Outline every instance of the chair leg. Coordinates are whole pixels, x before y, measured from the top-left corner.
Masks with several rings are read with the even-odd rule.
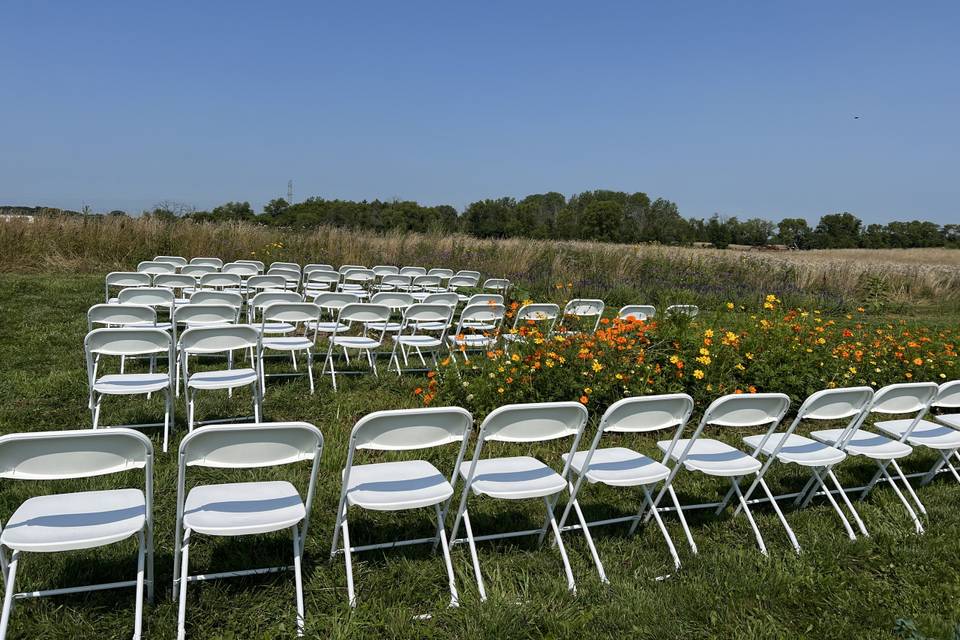
[[[147,599],[151,605],[154,601],[155,591],[154,558],[154,543],[152,526],[147,526],[145,535],[146,555],[146,569]]]
[[[312,350],[308,349],[307,352],[307,370],[310,389],[311,396],[315,391],[314,379],[313,374],[313,355]]]
[[[672,484],[666,488],[674,505],[677,514],[691,550],[694,555],[698,554],[698,549],[693,537],[679,501]],[[659,501],[660,500],[654,501],[654,507],[656,507]]]
[[[97,429],[98,427],[100,412],[103,395],[96,397],[93,410],[93,429]]]
[[[760,485],[767,497],[787,533],[789,539],[796,553],[800,555],[801,548],[794,532],[788,522],[780,507],[765,481],[761,476],[758,479]]]
[[[471,523],[468,512],[465,508],[462,512],[462,518],[467,535],[468,545],[470,551],[472,563],[476,579],[481,602],[486,601],[487,597],[481,571],[473,532]]]
[[[887,470],[885,464],[877,461],[878,466],[880,466],[880,472],[893,488],[896,494],[906,509],[915,526],[915,529],[918,534],[922,534],[924,529],[915,512],[896,483]]]
[[[195,407],[195,393],[188,389],[185,391],[187,399],[188,427],[188,432],[192,432],[194,427]]]
[[[188,578],[188,564],[189,546],[191,539],[191,529],[185,529],[183,542],[181,550],[181,560],[179,600],[178,613],[178,640],[185,640],[185,625],[186,602]]]
[[[294,567],[296,596],[297,614],[297,636],[302,637],[304,633],[305,620],[303,591],[301,567],[301,558],[302,552],[299,537],[299,530],[297,524],[292,527],[292,533],[294,553]]]
[[[645,504],[649,504],[652,515],[663,536],[675,565],[675,569],[678,570],[682,567],[674,544],[670,535],[664,524],[655,504],[653,500],[648,486],[644,485],[642,486],[645,498]]]
[[[356,607],[356,599],[353,572],[352,571],[352,559],[348,525],[346,514],[346,507],[344,507],[344,512],[341,523],[343,541],[345,565],[347,576],[348,595],[350,607]]]
[[[826,485],[817,468],[810,469],[831,505],[837,513],[850,540],[855,540],[856,536],[846,516],[833,496],[828,486]],[[813,490],[812,494],[817,493]]]
[[[741,506],[742,506],[749,523],[754,532],[757,543],[760,550],[763,555],[768,555],[762,536],[756,524],[751,511],[739,487],[738,480],[737,478],[731,478],[731,482],[733,486]]]
[[[449,587],[451,594],[450,607],[459,607],[459,598],[456,586],[455,576],[451,559],[449,546],[443,522],[444,516],[439,504],[436,504],[435,510],[438,521],[438,529],[437,533],[442,549],[444,562],[447,573]]]
[[[172,391],[168,388],[166,392],[165,414],[164,419],[163,450],[165,454],[168,450],[168,443],[170,431],[170,422],[173,411],[173,402]]]
[[[571,495],[571,503],[578,519],[597,569],[599,577],[602,583],[609,584],[605,571],[586,521],[575,495],[573,485],[568,482],[568,490]]]
[[[15,583],[16,573],[19,557],[19,551],[14,550],[8,565],[2,613],[0,616],[0,639],[5,639],[10,618],[15,590]]]
[[[133,640],[140,640],[142,632],[142,618],[143,606],[144,584],[145,544],[143,531],[138,534],[138,560],[136,586],[135,617],[135,622]]]
[[[840,484],[835,475],[832,469],[827,469],[826,474],[833,482],[840,494],[842,500],[847,508],[850,512],[858,526],[861,532],[865,537],[869,537],[869,534],[858,512],[850,500],[846,492]]]
[[[560,531],[555,518],[552,506],[548,498],[544,498],[544,501],[548,516],[549,522],[554,534],[556,543],[562,559],[567,580],[568,586],[568,590],[572,593],[576,594],[576,588],[574,578],[567,554],[563,543]]]
[[[903,473],[902,470],[896,460],[890,460],[891,464],[906,488],[908,493],[911,497],[918,508],[920,513],[926,515],[926,510],[909,481]]]
[[[255,381],[252,386],[253,403],[254,411],[254,421],[259,423],[261,414],[261,405],[259,393],[259,386]]]

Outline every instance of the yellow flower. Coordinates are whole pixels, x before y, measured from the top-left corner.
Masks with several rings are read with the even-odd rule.
[[[519,355],[519,354],[514,353],[511,357],[511,359],[513,362],[517,362],[521,359]]]
[[[703,379],[705,375],[703,371],[699,369],[695,369],[693,372],[693,376],[697,379]]]
[[[702,346],[699,350],[699,354],[705,356],[711,355],[708,349]]]
[[[745,366],[741,363],[737,363],[734,368],[740,371],[744,371],[745,370]]]
[[[592,368],[594,372],[599,372],[603,369],[603,365],[601,364],[596,360],[594,360],[592,364]]]
[[[726,306],[728,310],[732,310],[734,309],[734,305],[732,302],[728,302],[727,301]]]
[[[706,329],[704,332],[704,336],[708,338],[712,338],[714,335],[714,331],[711,329]]]
[[[679,356],[675,355],[671,355],[669,359],[670,363],[672,364],[676,364],[679,360]]]

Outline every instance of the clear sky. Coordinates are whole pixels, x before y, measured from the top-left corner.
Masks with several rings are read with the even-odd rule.
[[[129,2],[4,0],[0,18],[0,203],[139,211],[167,198],[207,209],[228,200],[249,200],[257,210],[294,180],[295,200],[314,195],[354,199],[399,198],[461,207],[478,198],[603,188],[640,192],[675,200],[684,216],[808,217],[847,209],[869,222],[921,218],[943,223],[960,221],[960,2],[865,1],[605,2],[594,1],[370,2]]]

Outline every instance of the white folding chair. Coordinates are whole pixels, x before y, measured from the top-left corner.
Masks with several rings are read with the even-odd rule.
[[[270,270],[279,269],[284,269],[294,271],[300,273],[302,270],[299,264],[294,262],[275,261],[270,264]]]
[[[260,362],[261,394],[265,397],[266,389],[265,357],[268,350],[288,353],[292,361],[294,370],[297,371],[296,353],[304,350],[306,357],[306,369],[309,382],[310,394],[314,394],[313,361],[313,353],[321,311],[317,304],[305,302],[275,302],[265,306],[261,314],[261,343]],[[291,324],[294,328],[291,334],[280,336],[270,336],[266,330],[269,325],[279,323]],[[313,324],[312,332],[308,327]]]
[[[656,312],[655,308],[651,305],[628,305],[619,309],[617,317],[621,320],[626,320],[632,318],[638,321],[645,321],[654,317]]]
[[[376,279],[376,275],[371,269],[360,268],[358,269],[350,269],[342,273],[339,291],[353,293],[362,299],[368,298],[370,289]]]
[[[467,542],[481,599],[487,598],[475,545],[478,541],[536,535],[541,544],[549,528],[553,531],[555,541],[561,556],[569,590],[576,592],[574,577],[554,513],[554,507],[559,496],[568,487],[569,457],[560,474],[536,458],[529,456],[480,458],[486,442],[499,442],[531,445],[537,443],[572,437],[571,456],[576,452],[588,417],[586,408],[578,402],[553,402],[508,405],[497,408],[488,415],[481,426],[472,460],[459,464],[459,472],[464,481],[461,498],[451,535],[452,544]],[[538,498],[543,500],[546,510],[546,518],[541,528],[475,536],[467,507],[470,494],[498,499],[515,500]],[[602,568],[589,529],[583,527],[583,533],[595,562],[602,576]],[[456,537],[462,519],[467,534],[465,540]]]
[[[154,276],[154,281],[153,286],[169,289],[174,292],[176,305],[188,303],[189,293],[192,293],[197,285],[197,280],[193,275],[177,273],[179,274],[161,274]],[[175,295],[179,292],[179,296]]]
[[[285,291],[287,288],[287,281],[283,275],[267,273],[269,274],[252,276],[246,280],[246,291],[249,303],[251,297],[259,293],[267,291]]]
[[[294,324],[283,322],[262,323],[260,318],[264,309],[269,305],[281,302],[295,303],[304,301],[302,296],[299,292],[271,290],[258,293],[248,301],[247,310],[249,323],[260,327],[264,334],[285,334],[294,331]]]
[[[169,329],[169,323],[162,323],[166,326],[159,326],[156,320],[157,316],[155,309],[147,305],[110,303],[106,304],[96,304],[89,308],[87,315],[87,327],[88,333],[99,325],[106,327],[120,327],[131,326]]]
[[[573,323],[572,327],[562,327],[565,335],[574,335],[584,333],[595,333],[599,326],[606,304],[600,299],[573,299],[566,304],[563,311],[563,319],[560,324],[564,324],[569,320]]]
[[[462,311],[455,332],[447,337],[450,352],[455,362],[455,355],[457,351],[463,356],[465,361],[469,361],[468,351],[491,349],[496,343],[498,339],[499,329],[505,314],[505,307],[501,304],[493,304],[482,303],[467,305]]]
[[[304,294],[308,299],[325,292],[329,292],[336,291],[340,280],[340,276],[337,272],[330,270],[315,270],[304,273]]]
[[[211,265],[199,264],[189,264],[180,268],[180,274],[191,276],[194,280],[193,284],[184,291],[188,295],[192,295],[199,287],[200,278],[204,275],[217,272],[217,268]]]
[[[811,477],[807,484],[797,495],[794,504],[803,508],[822,491],[840,518],[848,537],[852,540],[856,538],[853,528],[825,482],[825,478],[830,480],[864,536],[869,535],[863,521],[842,487],[832,469],[847,457],[846,453],[834,447],[795,433],[798,426],[807,421],[847,421],[846,428],[850,428],[862,421],[873,397],[873,390],[869,387],[853,387],[822,390],[816,392],[807,398],[801,406],[793,422],[786,431],[743,437],[744,444],[753,449],[754,458],[762,454],[768,458],[744,496],[747,502],[762,478],[775,460],[783,464],[792,464],[810,469]],[[728,493],[726,501],[733,495]]]
[[[721,397],[713,401],[704,414],[697,428],[690,438],[657,442],[658,446],[674,464],[666,484],[671,486],[680,468],[710,476],[728,478],[733,492],[737,497],[752,528],[760,551],[767,556],[767,549],[739,483],[744,476],[758,474],[763,465],[754,457],[719,440],[700,437],[706,426],[729,428],[754,428],[768,425],[767,435],[774,433],[790,406],[789,396],[777,393],[759,393],[755,394],[732,394]],[[757,476],[757,482],[766,495],[784,528],[795,550],[799,553],[799,547],[794,534],[768,486],[762,477]],[[658,501],[665,489],[661,489]]]
[[[366,326],[372,323],[380,323],[383,328],[391,316],[390,308],[384,305],[369,303],[350,303],[342,307],[337,315],[336,323],[328,340],[328,348],[321,376],[329,371],[332,380],[333,390],[337,390],[335,365],[333,353],[335,349],[342,349],[345,359],[349,365],[349,351],[354,350],[365,353],[370,368],[377,378],[378,374],[374,352],[382,346],[385,335],[385,330],[367,332]],[[349,334],[354,330],[354,335]]]
[[[508,349],[513,344],[522,344],[527,342],[528,335],[532,332],[536,332],[540,338],[547,338],[552,334],[558,317],[560,313],[559,307],[555,304],[540,303],[524,305],[517,311],[512,329],[502,335]]]
[[[147,598],[152,603],[154,592],[154,570],[152,491],[153,450],[149,439],[134,430],[117,428],[97,431],[80,430],[9,434],[0,437],[0,477],[6,480],[61,481],[100,476],[137,469],[144,469],[144,488],[109,489],[37,496],[24,501],[12,515],[0,534],[0,555],[5,591],[0,628],[0,640],[6,638],[12,607],[15,600],[136,586],[134,640],[141,639],[144,590],[146,584]],[[135,536],[138,543],[137,574],[134,580],[16,593],[17,570],[22,554],[66,552],[96,548],[121,542]],[[83,573],[82,567],[73,567],[73,571]],[[6,556],[6,550],[13,551],[10,560]]]
[[[413,278],[423,275],[427,275],[427,271],[424,267],[414,266],[405,266],[400,268],[398,273],[401,275],[407,275]]]
[[[179,598],[178,625],[178,640],[185,639],[186,598],[188,582],[271,573],[288,570],[288,566],[239,570],[193,575],[189,575],[189,554],[194,535],[225,537],[255,535],[287,530],[292,533],[297,616],[297,637],[303,636],[305,622],[301,566],[323,444],[323,436],[315,426],[304,422],[275,422],[269,423],[220,425],[207,427],[188,434],[181,442],[179,452],[176,520],[172,595]],[[305,503],[296,487],[288,481],[256,481],[193,485],[187,490],[187,467],[198,467],[212,469],[250,469],[282,466],[305,461],[312,461]]]
[[[370,297],[370,303],[384,305],[390,308],[391,312],[391,319],[384,323],[370,323],[366,325],[367,330],[376,331],[383,330],[388,334],[392,335],[398,333],[402,327],[402,316],[404,311],[410,306],[416,303],[412,294],[400,291],[379,291]]]
[[[135,272],[111,272],[105,277],[104,300],[105,303],[117,302],[115,298],[111,298],[110,293],[111,287],[129,288],[136,287],[149,287],[152,283],[152,277],[149,273]]]
[[[662,490],[655,501],[650,489],[668,478],[670,473],[666,458],[661,462],[626,447],[598,448],[602,435],[610,433],[649,433],[670,429],[674,430],[673,442],[678,440],[693,411],[694,401],[688,394],[667,394],[625,398],[611,405],[602,417],[596,434],[588,450],[562,455],[564,462],[569,462],[571,472],[577,476],[576,483],[569,485],[571,498],[562,514],[559,524],[560,531],[632,521],[630,532],[632,536],[646,509],[655,520],[665,540],[676,568],[680,569],[681,563],[671,537],[657,510],[659,499],[665,494]],[[585,480],[591,484],[599,483],[614,487],[641,487],[644,499],[637,514],[587,523],[576,500]],[[668,484],[663,488],[670,495],[692,551],[696,555],[697,549],[673,487]],[[580,525],[564,526],[572,508],[575,510]],[[601,579],[607,581],[602,564],[597,559],[597,566]]]
[[[283,278],[284,284],[282,288],[292,290],[299,290],[302,277],[300,270],[287,267],[272,265],[266,275],[277,276]]]
[[[412,351],[416,353],[423,367],[426,367],[425,354],[430,354],[435,368],[437,364],[437,353],[446,345],[445,336],[453,315],[453,310],[449,305],[420,303],[409,306],[404,312],[400,328],[393,338],[393,347],[388,365],[389,372],[395,364],[398,377],[402,372],[404,366],[409,368],[409,356]],[[403,359],[403,368],[401,367],[398,353]]]
[[[247,325],[225,325],[193,327],[186,330],[179,338],[179,351],[188,411],[188,430],[192,432],[195,424],[195,401],[197,393],[202,390],[227,390],[231,396],[234,388],[250,386],[252,391],[254,411],[254,421],[259,423],[261,410],[260,381],[257,366],[261,349],[260,341],[261,335],[257,328]],[[194,355],[206,355],[228,353],[227,369],[206,370],[193,373],[189,372],[189,356]],[[233,369],[233,352],[237,350],[252,350],[251,367]],[[199,424],[210,424],[215,421],[207,421]]]
[[[238,319],[238,309],[227,303],[194,303],[191,299],[191,303],[175,308],[172,321],[174,344],[177,344],[177,337],[181,325],[185,328],[205,326],[219,326],[236,324]],[[175,376],[174,387],[178,398],[180,389],[180,374],[179,361],[175,367]],[[221,292],[203,292],[207,293],[223,293]]]
[[[485,291],[499,292],[499,294],[505,297],[512,283],[508,279],[496,278],[492,278],[484,281],[482,288]]]
[[[206,265],[211,266],[218,270],[222,267],[224,263],[220,258],[210,257],[195,257],[190,259],[189,264],[194,265]]]
[[[408,291],[412,281],[412,277],[408,275],[392,274],[387,274],[380,277],[380,281],[373,287],[377,290],[385,292],[390,291]]]
[[[235,261],[236,264],[242,264],[253,265],[257,269],[257,273],[264,273],[265,269],[265,264],[263,261],[248,259],[240,259]]]
[[[240,311],[244,303],[244,299],[242,295],[235,291],[229,291],[207,290],[197,290],[190,298],[190,304],[225,304],[235,308],[235,322],[239,321]]]
[[[155,309],[162,309],[171,314],[176,303],[175,294],[171,289],[159,287],[136,287],[132,288],[126,288],[118,292],[117,301],[120,304],[135,304],[149,306]]]
[[[356,303],[360,301],[359,297],[352,293],[344,293],[333,292],[318,294],[313,301],[321,310],[320,320],[316,325],[308,324],[307,329],[316,329],[316,335],[331,335],[337,330],[345,330],[347,326],[339,322],[337,317],[341,309],[348,304]]]
[[[316,271],[336,271],[332,265],[320,263],[312,263],[304,266],[302,271],[305,278],[309,273]]]
[[[960,414],[943,414],[932,417],[941,424],[934,423],[922,417],[915,425],[911,419],[875,422],[874,427],[889,436],[916,447],[926,447],[936,452],[940,458],[923,477],[920,484],[928,484],[946,467],[956,480],[960,483],[960,474],[950,461],[951,456],[959,460],[960,438]],[[944,409],[960,409],[960,380],[941,383],[934,399],[929,408]]]
[[[351,432],[346,464],[342,474],[342,486],[331,550],[331,559],[339,552],[344,553],[350,606],[357,606],[352,565],[352,553],[378,549],[429,543],[441,545],[451,595],[450,606],[457,606],[459,600],[444,523],[453,494],[456,474],[463,460],[473,422],[471,414],[459,407],[446,407],[373,412],[360,419]],[[429,538],[409,539],[351,547],[347,513],[350,507],[375,511],[397,511],[433,507],[437,520],[435,535]],[[355,464],[356,451],[364,450],[379,452],[423,450],[460,442],[459,452],[449,480],[432,464],[425,460],[408,460]],[[342,531],[343,547],[338,545]]]
[[[431,276],[437,276],[444,280],[448,280],[454,275],[454,271],[452,269],[444,268],[432,268],[428,270],[426,275]]]
[[[666,308],[665,313],[666,317],[683,317],[692,318],[697,316],[699,312],[699,307],[696,305],[671,305]]]
[[[422,301],[427,295],[444,291],[444,289],[441,285],[441,280],[440,276],[421,275],[414,277],[410,285],[406,288],[418,301]]]
[[[906,509],[918,533],[923,533],[923,527],[916,513],[887,470],[891,465],[922,515],[926,511],[896,460],[909,456],[913,450],[905,441],[928,410],[938,391],[937,385],[933,382],[894,384],[883,387],[875,393],[867,415],[859,422],[845,429],[830,429],[811,432],[810,436],[816,440],[834,446],[850,455],[861,456],[873,460],[878,467],[878,471],[862,491],[859,499],[863,501],[881,478],[889,483]],[[887,415],[904,414],[914,414],[900,439],[891,439],[860,428],[867,416],[874,413]]]
[[[160,256],[156,256],[153,261],[161,262],[165,262],[173,265],[178,268],[180,268],[188,264],[188,260],[186,258],[179,256],[169,256],[164,255]]]
[[[240,273],[222,272],[215,272],[201,275],[199,281],[199,286],[201,290],[224,290],[239,293],[243,285],[243,281]]]
[[[171,274],[176,272],[177,268],[176,266],[167,262],[153,261],[141,261],[137,267],[137,272],[145,273],[153,276],[161,274]]]
[[[458,295],[458,301],[465,304],[469,299],[468,295],[459,291],[466,289],[475,289],[478,285],[478,278],[473,276],[455,275],[447,281],[447,290]]]
[[[173,412],[173,373],[175,366],[173,340],[170,333],[161,329],[148,327],[95,329],[88,333],[84,341],[89,393],[89,407],[92,413],[92,429],[98,429],[102,400],[107,396],[148,395],[157,392],[164,392],[166,397],[164,422],[123,426],[150,427],[163,427],[163,451],[166,452]],[[100,375],[98,371],[100,360],[105,356],[149,356],[151,360],[150,371],[146,373],[124,373]],[[167,363],[165,372],[154,371],[154,358],[160,354],[166,354]]]

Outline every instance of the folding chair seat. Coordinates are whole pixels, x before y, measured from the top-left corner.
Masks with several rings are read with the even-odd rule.
[[[89,393],[89,407],[92,413],[93,429],[98,429],[102,402],[106,396],[148,395],[163,391],[166,397],[164,418],[163,422],[129,426],[150,427],[163,426],[163,450],[166,451],[173,414],[173,373],[175,366],[172,336],[164,330],[150,327],[98,328],[88,333],[84,341]],[[117,356],[126,357],[147,356],[151,358],[149,373],[124,373],[103,375],[98,369],[103,356]],[[159,355],[166,355],[166,372],[154,371],[154,359]]]
[[[0,557],[5,587],[2,615],[0,619],[0,640],[6,638],[14,599],[42,597],[135,586],[136,590],[134,640],[141,638],[144,586],[151,603],[154,595],[152,489],[153,448],[148,438],[132,429],[115,428],[107,430],[51,431],[0,436],[0,477],[8,480],[61,481],[142,469],[145,477],[143,488],[120,488],[37,496],[28,499],[13,512],[0,534]],[[121,542],[136,537],[138,547],[136,580],[16,593],[17,572],[22,556],[28,553],[48,553],[93,549]],[[72,569],[83,574],[84,567],[80,566]],[[8,549],[13,554],[7,559]]]
[[[569,457],[560,473],[536,458],[527,455],[481,459],[481,454],[485,443],[495,441],[530,445],[569,437],[573,439],[570,457],[576,452],[587,421],[587,411],[582,404],[575,402],[554,402],[508,405],[500,407],[489,414],[481,426],[472,461],[459,463],[459,473],[464,481],[460,503],[451,535],[454,544],[466,542],[469,547],[480,596],[485,601],[486,593],[475,545],[475,541],[536,535],[541,543],[550,527],[562,560],[569,590],[576,592],[575,581],[553,510],[561,492],[571,487],[568,477],[570,466]],[[546,509],[546,520],[540,529],[475,536],[467,507],[470,495],[509,500],[542,498]],[[599,557],[588,528],[581,529],[602,579],[605,579]],[[465,528],[466,538],[457,539],[461,519]],[[571,494],[570,502],[576,505],[576,497]]]
[[[527,337],[531,330],[538,332],[541,338],[546,338],[551,335],[560,312],[558,305],[554,304],[529,304],[523,306],[517,311],[512,330],[503,334],[503,338],[508,347],[512,344],[521,344],[527,342]]]
[[[370,303],[350,303],[341,308],[337,316],[337,325],[328,340],[328,347],[322,374],[330,372],[334,390],[337,390],[333,351],[338,348],[343,351],[345,359],[349,364],[349,351],[353,350],[365,353],[370,368],[377,378],[378,374],[374,352],[382,346],[385,335],[385,329],[367,336],[366,325],[380,322],[383,327],[392,314],[388,306]],[[362,333],[350,335],[350,331],[358,330]]]
[[[293,335],[274,336],[264,335],[261,340],[262,347],[260,355],[261,394],[265,396],[266,391],[265,355],[268,350],[289,353],[295,370],[297,369],[296,354],[299,350],[305,352],[307,373],[311,394],[314,394],[313,363],[313,349],[315,345],[317,333],[316,328],[311,331],[306,326],[313,322],[315,328],[319,322],[321,310],[316,304],[303,302],[277,302],[267,305],[262,312],[261,334],[266,334],[265,327],[271,323],[289,323],[294,325]]]
[[[736,496],[754,533],[760,551],[767,556],[767,549],[739,483],[744,476],[756,474],[754,484],[761,487],[784,528],[796,552],[800,553],[800,547],[794,534],[761,473],[763,466],[758,459],[719,440],[700,437],[707,426],[727,428],[755,428],[766,426],[765,438],[775,433],[790,405],[789,396],[776,393],[759,393],[755,394],[732,394],[716,399],[706,410],[697,428],[690,438],[658,442],[657,445],[674,464],[666,483],[670,485],[681,468],[711,476],[728,478],[731,484],[731,490],[718,506],[717,514],[723,510],[732,496]],[[661,497],[666,489],[662,489],[657,499]]]
[[[617,316],[621,320],[626,320],[632,317],[634,320],[645,321],[651,319],[655,316],[656,310],[654,306],[650,305],[626,305],[619,310]]]
[[[497,344],[499,329],[505,314],[505,307],[500,304],[489,304],[483,303],[470,305],[464,308],[454,333],[447,336],[447,340],[451,355],[459,351],[465,360],[469,360],[467,352],[473,350],[489,350]]]
[[[195,534],[222,537],[257,535],[287,530],[292,534],[298,637],[303,636],[305,623],[301,566],[323,444],[323,436],[315,426],[302,421],[210,426],[188,434],[180,444],[172,596],[178,599],[178,640],[184,640],[186,632],[187,583],[213,579],[265,574],[288,570],[289,566],[251,569],[194,575],[189,575],[189,555]],[[306,461],[312,462],[304,501],[298,489],[288,481],[248,481],[187,486],[187,470],[191,467],[204,467],[208,469],[252,469],[283,466]]]
[[[563,318],[560,323],[565,325],[569,318],[574,323],[572,327],[564,326],[561,330],[564,335],[575,335],[585,333],[595,333],[599,326],[605,307],[604,301],[596,299],[573,299],[566,304],[563,311]]]
[[[842,450],[796,433],[797,426],[806,421],[835,421],[846,420],[848,429],[861,422],[873,397],[873,390],[868,387],[852,387],[818,391],[807,398],[801,406],[793,422],[785,432],[773,432],[766,436],[756,435],[743,437],[744,444],[754,449],[754,456],[764,455],[768,458],[758,477],[763,477],[774,460],[784,464],[793,464],[810,469],[811,478],[803,489],[798,493],[794,504],[804,508],[816,495],[824,495],[840,518],[848,537],[852,540],[856,537],[849,521],[824,480],[830,479],[863,535],[869,535],[862,520],[833,471],[833,467],[846,459],[847,454]],[[744,495],[748,501],[758,483],[756,479]]]
[[[231,396],[234,389],[249,386],[252,391],[254,411],[254,421],[259,423],[261,410],[260,381],[258,363],[261,351],[261,334],[257,328],[247,325],[196,326],[188,329],[180,336],[179,345],[180,360],[188,410],[188,430],[192,432],[195,425],[195,403],[197,392],[204,390],[227,390]],[[189,372],[189,359],[191,355],[224,354],[228,354],[227,369],[208,370]],[[237,350],[245,351],[250,350],[253,354],[249,367],[233,368],[233,353]]]
[[[918,534],[925,530],[916,513],[888,471],[888,467],[892,466],[920,513],[925,515],[926,511],[896,460],[909,456],[914,449],[905,442],[916,425],[920,422],[934,400],[938,391],[936,383],[906,383],[885,386],[876,392],[870,405],[860,421],[844,429],[830,429],[811,432],[810,437],[816,440],[836,447],[851,455],[860,456],[874,461],[878,467],[877,472],[861,493],[860,500],[864,500],[881,478],[888,482],[906,509]],[[913,414],[912,425],[905,429],[899,439],[892,439],[860,428],[866,418],[875,413],[886,415]]]
[[[922,418],[917,421],[905,419],[875,422],[874,427],[892,437],[916,447],[926,447],[937,452],[940,458],[922,479],[922,484],[930,483],[945,466],[960,483],[960,474],[950,461],[951,457],[960,458],[960,414],[944,414],[933,416],[936,422]],[[960,409],[960,380],[942,383],[938,388],[937,395],[930,405],[931,409]]]
[[[653,516],[666,542],[676,568],[680,568],[680,560],[670,536],[657,510],[662,491],[655,502],[650,489],[668,478],[672,472],[666,464],[626,447],[598,448],[602,436],[609,433],[648,433],[671,429],[675,430],[674,441],[679,438],[693,410],[693,399],[684,393],[626,398],[611,405],[602,417],[596,434],[589,449],[562,455],[564,462],[569,462],[571,470],[578,478],[570,488],[572,499],[566,506],[559,524],[561,531],[631,521],[630,535],[634,533],[646,509]],[[637,515],[613,518],[595,522],[587,522],[576,502],[585,479],[589,484],[599,483],[615,487],[641,487],[644,498]],[[663,488],[669,493],[693,553],[697,550],[673,488],[668,485]],[[564,526],[572,508],[576,511],[580,525]],[[597,566],[602,580],[606,580],[604,569],[598,560]]]
[[[444,523],[453,493],[456,474],[464,456],[473,421],[468,411],[455,407],[447,407],[374,412],[360,419],[351,432],[346,464],[342,476],[342,486],[331,550],[331,559],[338,553],[344,553],[350,606],[357,606],[352,567],[352,553],[370,550],[426,543],[441,544],[451,597],[450,606],[457,606],[459,599]],[[359,546],[351,546],[348,521],[349,509],[354,508],[384,512],[433,507],[437,522],[434,537],[403,540]],[[358,451],[368,450],[380,453],[395,451],[418,451],[459,443],[459,452],[449,479],[431,463],[425,460],[390,461],[364,464],[354,463]],[[339,546],[341,533],[344,546]]]
[[[111,272],[105,277],[104,298],[104,303],[117,303],[116,297],[111,297],[110,292],[111,287],[129,288],[138,287],[149,287],[152,283],[152,275],[140,272]]]

